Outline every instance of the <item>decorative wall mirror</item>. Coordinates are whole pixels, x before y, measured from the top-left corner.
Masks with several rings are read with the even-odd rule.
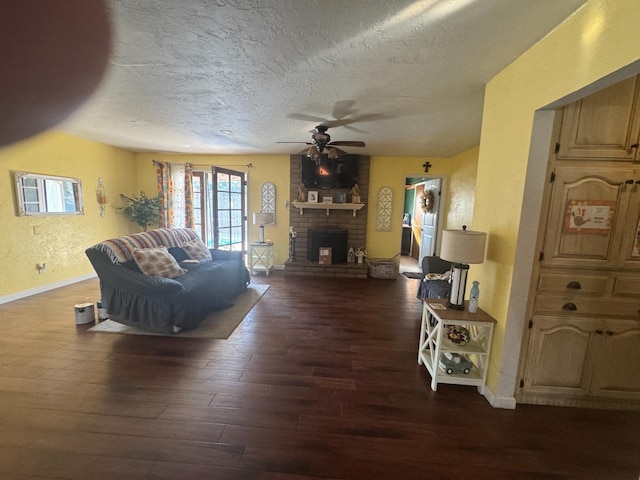
[[[78,178],[61,177],[21,172],[14,172],[16,188],[17,216],[54,215],[84,215],[81,182]]]

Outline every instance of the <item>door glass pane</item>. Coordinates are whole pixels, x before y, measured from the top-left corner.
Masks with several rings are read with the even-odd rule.
[[[236,209],[241,209],[242,205],[242,195],[239,193],[232,193],[231,196],[231,208]]]
[[[218,227],[221,228],[226,228],[230,226],[231,225],[230,218],[230,212],[227,210],[219,210],[218,213]]]
[[[218,242],[219,240],[219,246],[225,246],[230,244],[231,243],[230,234],[230,229],[228,228],[219,228],[219,237]]]
[[[235,193],[239,193],[242,192],[242,182],[240,177],[236,176],[232,176],[231,179],[230,191]]]
[[[225,192],[219,192],[218,195],[218,209],[229,209],[230,207],[229,197],[229,193]]]
[[[224,173],[218,173],[217,178],[217,185],[218,191],[229,191],[229,175]]]

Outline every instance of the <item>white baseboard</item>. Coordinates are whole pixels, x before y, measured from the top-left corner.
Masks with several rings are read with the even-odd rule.
[[[509,409],[516,409],[516,400],[514,396],[496,396],[494,392],[486,386],[479,392],[485,397],[492,407],[496,408]]]
[[[55,289],[75,283],[97,277],[96,272],[84,275],[37,287],[12,294],[0,297],[0,304],[8,303],[17,300],[41,293]]]

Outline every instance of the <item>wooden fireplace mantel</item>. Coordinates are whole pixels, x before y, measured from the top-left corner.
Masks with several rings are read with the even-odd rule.
[[[294,201],[292,203],[294,207],[298,208],[300,211],[300,215],[303,215],[305,209],[326,209],[326,215],[330,215],[330,210],[352,210],[354,218],[356,216],[356,212],[366,205],[362,203],[355,204],[357,203],[314,203]]]

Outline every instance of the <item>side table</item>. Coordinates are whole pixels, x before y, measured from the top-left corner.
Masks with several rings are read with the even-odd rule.
[[[268,277],[270,271],[273,267],[273,242],[263,243],[257,242],[255,243],[250,243],[249,262],[250,260],[250,269],[252,276],[257,271],[264,271]]]
[[[431,377],[431,388],[436,392],[438,383],[466,385],[476,385],[481,392],[485,385],[494,328],[496,320],[479,308],[477,313],[470,313],[466,310],[455,310],[446,308],[447,299],[424,299],[418,354],[418,363],[425,366]],[[449,327],[455,327],[456,332],[468,332],[468,338],[457,344],[448,337]]]

